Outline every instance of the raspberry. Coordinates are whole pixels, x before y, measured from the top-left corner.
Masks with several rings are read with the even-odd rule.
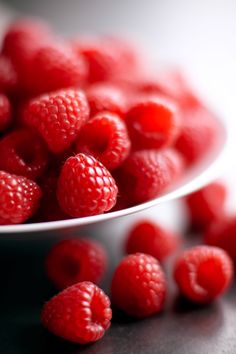
[[[90,282],[81,282],[67,288],[52,298],[44,305],[41,316],[42,323],[46,328],[54,334],[67,340],[77,343],[84,344],[97,341],[104,335],[106,330],[109,328],[112,315],[109,299],[102,290],[92,283]]]
[[[8,99],[5,95],[0,93],[0,132],[4,131],[8,126],[11,120],[11,108],[10,103]]]
[[[140,253],[137,253],[124,257],[116,269],[112,281],[111,292],[114,305],[130,315],[137,317],[146,317],[152,315],[161,311],[163,307],[166,296],[166,279],[161,267],[156,259],[148,255]]]
[[[42,175],[46,168],[48,163],[49,157],[48,152],[42,140],[33,132],[27,129],[20,129],[12,132],[5,136],[0,142],[0,170],[19,175],[24,176],[30,179],[35,179]]]
[[[125,249],[128,254],[139,252],[148,254],[156,258],[160,261],[164,260],[176,250],[178,246],[180,241],[180,237],[173,233],[163,228],[157,224],[151,221],[147,220],[142,220],[134,225],[129,234],[125,245]]]
[[[181,133],[177,140],[175,145],[177,150],[182,154],[185,159],[187,164],[190,165],[197,162],[207,154],[212,149],[215,144],[217,140],[218,132],[218,127],[213,115],[209,112],[203,107],[199,107],[195,109],[186,110],[184,116],[183,124]]]
[[[20,176],[13,175],[2,171],[0,171],[0,225],[11,224],[15,224],[22,223],[29,219],[34,214],[38,207],[41,196],[41,191],[38,185],[34,182],[24,177]]]
[[[81,130],[77,140],[76,149],[77,152],[82,152],[93,156],[103,163],[105,167],[106,167],[110,170],[119,167],[129,154],[131,145],[126,127],[124,123],[117,115],[107,112],[99,113],[85,124]]]
[[[233,266],[230,258],[225,251],[217,247],[205,246],[196,246],[182,253],[182,254],[177,261],[174,268],[174,278],[182,294],[192,301],[199,303],[206,303],[210,302],[223,293],[229,286],[233,276]]]
[[[81,127],[86,121],[89,115],[89,107],[85,96],[83,92],[79,90],[66,89],[40,96],[30,101],[25,109],[24,116],[25,121],[28,125],[37,129],[47,143],[50,150],[55,153],[58,153],[68,149],[75,139]]]
[[[119,188],[122,193],[131,204],[140,203],[147,201],[156,197],[163,193],[168,188],[172,185],[181,174],[183,169],[183,165],[181,157],[173,150],[167,149],[162,151],[152,150],[147,150],[137,151],[133,153],[128,157],[120,168],[115,174]]]
[[[141,98],[131,107],[126,116],[126,122],[131,140],[134,149],[156,149],[173,144],[179,133],[180,125],[178,112],[175,106],[165,99],[157,96],[145,96]]]
[[[60,206],[68,215],[75,217],[86,216],[100,214],[111,209],[115,204],[118,190],[114,180],[108,170],[99,162],[94,158],[81,153],[73,157],[71,157],[67,160],[62,168],[58,183],[57,195]]]
[[[0,92],[3,92],[8,94],[12,93],[16,90],[18,81],[16,72],[12,64],[8,58],[3,56],[0,56]]]
[[[203,229],[207,226],[213,221],[221,216],[224,212],[225,203],[227,194],[225,185],[219,182],[213,182],[205,187],[189,195],[185,199],[185,201],[191,221],[191,223],[195,228],[199,229]]]
[[[212,222],[212,223],[208,228],[205,233],[204,238],[205,243],[212,246],[216,246],[221,248],[225,250],[231,257],[235,262],[236,258],[236,237],[235,239],[236,231],[236,217],[234,216],[222,216],[222,217]]]
[[[121,117],[123,117],[125,113],[126,109],[126,100],[123,93],[121,89],[113,85],[106,83],[96,83],[98,84],[91,85],[86,92],[92,116],[102,111],[107,111],[115,113]]]
[[[79,239],[72,239],[64,240],[55,245],[50,252],[46,260],[46,269],[49,277],[58,288],[65,288],[81,281],[90,281],[95,283],[99,283],[103,275],[104,275],[107,263],[107,257],[105,249],[98,242],[81,238]]]

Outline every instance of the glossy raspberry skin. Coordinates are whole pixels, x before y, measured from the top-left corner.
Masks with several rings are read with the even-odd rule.
[[[160,195],[176,181],[183,171],[183,162],[180,155],[172,149],[167,149],[162,151],[152,150],[142,150],[132,153],[125,161],[118,171],[116,171],[115,175],[121,194],[124,195],[131,205],[132,204],[139,203],[147,201]]]
[[[140,253],[137,253],[124,257],[119,264],[114,273],[111,287],[112,301],[114,305],[128,314],[137,317],[147,317],[159,312],[163,309],[167,288],[166,281],[164,273],[160,265],[156,259],[148,255]]]
[[[23,129],[14,131],[3,137],[0,141],[0,170],[26,177],[34,180],[41,176],[45,170],[48,164],[49,160],[49,153],[40,137],[30,130],[28,129]]]
[[[8,126],[10,124],[11,118],[11,107],[10,102],[7,97],[3,94],[0,93],[0,132],[4,131]]]
[[[86,92],[88,101],[90,106],[91,116],[103,111],[108,111],[116,114],[120,116],[120,117],[124,117],[126,110],[126,100],[123,93],[121,89],[113,85],[106,83],[96,83],[98,84],[91,85]]]
[[[127,113],[125,120],[127,125],[133,148],[137,150],[144,149],[156,149],[168,146],[174,143],[180,131],[180,117],[176,106],[165,98],[157,96],[148,95],[140,98],[132,106]]]
[[[58,182],[57,195],[58,200],[61,207],[67,214],[73,217],[89,216],[103,213],[111,209],[115,204],[118,190],[114,180],[109,172],[101,163],[91,156],[80,153],[73,157],[71,157],[67,160],[62,168]]]
[[[225,251],[217,247],[205,246],[196,246],[182,253],[176,263],[174,269],[174,277],[181,293],[190,300],[197,303],[207,303],[212,301],[216,298],[224,293],[229,286],[233,276],[233,265],[231,259]]]
[[[180,242],[180,237],[176,234],[163,228],[156,223],[150,220],[142,220],[135,224],[134,224],[128,235],[125,245],[125,249],[126,253],[131,254],[138,252],[148,254],[152,256],[160,261],[163,261],[174,252],[177,248]]]
[[[82,281],[90,281],[97,284],[102,278],[105,272],[107,264],[107,257],[106,252],[102,245],[95,241],[83,238],[76,239],[70,239],[61,241],[52,248],[46,260],[46,269],[48,276],[57,287],[62,289]]]
[[[26,107],[24,113],[24,120],[29,126],[33,127],[39,132],[46,142],[50,150],[55,153],[62,152],[69,148],[76,138],[81,126],[87,121],[89,114],[89,109],[86,97],[82,91],[71,89],[65,89],[43,95],[31,100]]]
[[[15,175],[0,171],[0,225],[15,224],[23,223],[30,218],[34,214],[38,207],[41,196],[41,191],[38,185],[34,182],[24,177]]]
[[[204,242],[209,245],[219,247],[225,250],[235,262],[236,260],[236,236],[235,238],[236,232],[236,216],[222,216],[218,219],[214,220],[211,224],[207,229],[204,236]]]
[[[213,182],[205,187],[189,195],[185,199],[185,201],[190,218],[191,224],[194,228],[199,229],[203,229],[207,227],[211,222],[220,217],[224,214],[225,205],[227,194],[226,186],[220,182]]]
[[[129,154],[131,145],[127,130],[124,122],[117,115],[107,112],[101,112],[95,116],[84,125],[79,134],[76,145],[76,151],[85,153],[93,156],[101,162],[110,170],[119,167]]]
[[[16,72],[12,64],[8,58],[0,55],[0,92],[11,94],[17,89],[17,85],[18,81]]]
[[[105,331],[109,328],[112,315],[109,299],[102,290],[92,283],[90,282],[81,282],[67,288],[52,298],[44,305],[41,315],[41,319],[44,326],[52,333],[69,341],[82,344],[85,344],[99,340],[105,333]]]

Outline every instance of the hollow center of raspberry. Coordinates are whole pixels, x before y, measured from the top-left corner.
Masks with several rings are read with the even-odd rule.
[[[73,259],[67,258],[65,258],[62,263],[63,263],[61,268],[62,268],[64,273],[71,278],[76,278],[80,270],[80,264],[79,266],[78,262],[73,261]]]
[[[210,259],[201,263],[198,268],[197,273],[197,280],[198,284],[210,294],[214,295],[220,292],[221,291],[225,281],[225,276],[224,276],[221,264],[214,259]]]
[[[91,304],[92,322],[100,325],[103,323],[104,319],[104,305],[102,301],[102,298],[98,295],[100,294],[95,293],[92,299]]]
[[[16,152],[19,157],[27,164],[29,164],[33,163],[35,155],[34,152],[35,151],[31,148],[30,150],[27,144],[23,145],[23,144],[16,146]]]

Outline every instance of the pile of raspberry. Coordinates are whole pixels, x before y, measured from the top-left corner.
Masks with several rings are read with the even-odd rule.
[[[30,19],[20,19],[11,24],[3,36],[0,54],[0,225],[57,220],[95,215],[132,206],[155,198],[172,186],[188,167],[202,159],[215,142],[218,133],[213,114],[194,93],[178,70],[170,69],[157,70],[148,59],[143,57],[143,52],[127,41],[112,36],[94,37],[77,36],[71,39],[59,37],[46,23]]]

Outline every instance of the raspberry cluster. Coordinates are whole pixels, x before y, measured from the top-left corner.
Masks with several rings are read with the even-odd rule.
[[[3,184],[7,172],[9,181],[18,177],[18,185],[27,178],[38,187],[30,192],[41,190],[41,201],[36,195],[27,199],[18,198],[18,211],[22,211],[22,217],[10,213],[6,215],[4,204],[0,204],[0,219],[9,224],[27,221],[26,214],[34,221],[46,221],[94,215],[145,202],[162,194],[181,176],[185,168],[201,159],[212,146],[217,138],[218,131],[213,115],[193,92],[179,71],[171,69],[158,72],[135,46],[125,40],[108,36],[92,37],[77,36],[76,38],[68,39],[58,37],[49,26],[41,21],[29,19],[20,19],[11,24],[3,36],[0,57],[0,183]],[[12,193],[1,197],[15,203]],[[30,213],[27,212],[33,200],[37,200]]]

